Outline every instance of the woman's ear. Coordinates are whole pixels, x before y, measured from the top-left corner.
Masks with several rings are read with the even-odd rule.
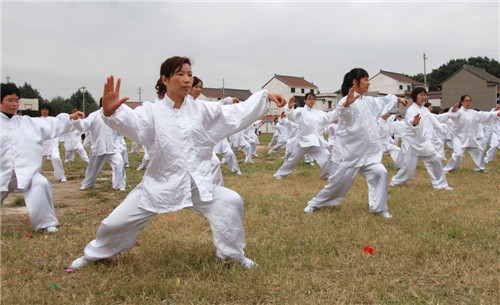
[[[168,79],[167,79],[165,75],[161,75],[161,80],[164,85],[167,86]]]
[[[353,80],[353,86],[359,86],[358,80],[354,79]]]

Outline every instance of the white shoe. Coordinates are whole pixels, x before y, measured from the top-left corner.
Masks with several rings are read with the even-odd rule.
[[[257,263],[250,259],[246,257],[243,257],[242,259],[238,261],[241,265],[244,268],[248,270],[255,268],[259,266]]]
[[[395,182],[392,182],[388,185],[392,187],[396,186],[397,185],[393,183]]]
[[[313,207],[308,205],[304,210],[305,213],[313,213],[317,210],[319,209],[315,207]]]
[[[381,212],[375,214],[379,216],[380,216],[386,219],[391,219],[392,217],[392,216],[389,212],[385,211]]]
[[[449,191],[453,191],[454,189],[453,188],[449,186],[446,186],[442,188],[441,189]]]
[[[59,181],[62,182],[67,182],[67,179],[65,178],[63,178]]]
[[[54,226],[50,226],[46,228],[46,231],[49,233],[54,233],[58,232],[58,229]]]
[[[279,175],[275,175],[277,174],[273,175],[275,178],[275,179],[280,180],[284,178],[285,177],[283,177]]]
[[[89,263],[89,261],[84,258],[86,257],[83,256],[79,258],[75,260],[74,260],[70,266],[71,269],[78,269],[87,266]]]

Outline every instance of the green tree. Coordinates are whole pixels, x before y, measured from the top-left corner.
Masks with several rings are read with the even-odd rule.
[[[79,111],[83,111],[83,107],[82,104],[84,99],[85,101],[85,114],[86,116],[90,113],[98,109],[99,108],[96,102],[92,96],[88,91],[83,91],[79,90],[72,94],[72,95],[67,101],[67,103],[71,109],[69,112],[70,112],[74,109],[78,109]]]
[[[484,69],[489,73],[499,78],[500,78],[500,63],[494,59],[490,59],[487,57],[471,57],[467,59],[455,59],[451,60],[447,63],[442,65],[427,75],[427,81],[430,90],[441,90],[441,83],[444,81],[460,69],[465,64]],[[424,81],[424,75],[421,73],[409,77],[423,83]]]
[[[41,103],[47,102],[47,100],[43,99],[38,90],[33,88],[31,85],[26,82],[23,85],[18,87],[19,90],[21,95],[20,98],[38,99],[38,107],[39,109]],[[29,111],[23,111],[23,115],[26,115],[34,117],[40,116],[38,111],[31,111],[27,110]]]

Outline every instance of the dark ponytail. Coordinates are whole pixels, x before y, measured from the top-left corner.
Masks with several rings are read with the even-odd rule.
[[[361,68],[354,68],[344,76],[344,79],[342,84],[341,89],[342,96],[346,96],[353,85],[353,80],[357,80],[359,86],[359,84],[361,79],[369,76],[366,70],[365,70]]]

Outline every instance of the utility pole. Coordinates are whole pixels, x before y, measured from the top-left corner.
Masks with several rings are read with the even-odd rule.
[[[223,77],[222,84],[222,96],[224,99],[225,95],[225,88],[223,87],[225,87],[224,83],[224,79]]]
[[[6,83],[9,83],[10,81],[10,76],[6,76]]]
[[[424,65],[424,86],[426,89],[427,91],[427,85],[426,70],[426,59],[429,59],[426,56],[425,52],[423,55]]]
[[[81,89],[83,90],[82,95],[82,112],[85,113],[85,91],[86,87],[84,86],[83,86],[79,88],[79,90]]]
[[[139,102],[143,101],[141,99],[141,95],[143,90],[140,86],[137,91],[139,95]]]

